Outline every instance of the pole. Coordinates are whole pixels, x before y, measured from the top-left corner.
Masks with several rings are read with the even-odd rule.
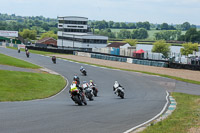
[[[63,30],[62,32],[62,50],[63,48]]]
[[[74,34],[73,36],[73,49],[74,47]]]

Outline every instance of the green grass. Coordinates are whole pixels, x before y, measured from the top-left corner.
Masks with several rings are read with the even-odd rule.
[[[20,101],[38,99],[45,98],[54,95],[63,89],[66,84],[66,82],[63,77],[59,76],[60,75],[55,75],[43,73],[38,73],[20,72],[12,71],[0,70],[0,101]]]
[[[30,54],[31,53],[44,55],[53,54],[54,54],[56,53],[43,51],[35,50],[31,50],[29,49]],[[12,49],[17,50],[17,48],[13,47],[6,47]],[[26,50],[22,48],[19,50],[24,51]]]
[[[22,60],[12,57],[5,55],[0,53],[0,64],[4,65],[17,66],[15,67],[30,68],[35,69],[42,68],[38,66]]]
[[[200,128],[200,96],[191,95],[187,94],[179,93],[172,93],[172,95],[176,100],[177,104],[178,103],[175,111],[166,119],[162,121],[155,124],[156,125],[152,124],[143,131],[140,133],[187,133],[191,127],[196,128]]]

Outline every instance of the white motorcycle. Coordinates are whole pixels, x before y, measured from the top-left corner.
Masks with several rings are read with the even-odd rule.
[[[82,86],[84,91],[85,91],[85,95],[91,102],[93,99],[93,90],[86,84],[88,83],[84,83]]]
[[[115,94],[123,99],[124,99],[124,87],[123,89],[120,85],[119,87],[119,84],[114,84],[113,88],[115,92]]]

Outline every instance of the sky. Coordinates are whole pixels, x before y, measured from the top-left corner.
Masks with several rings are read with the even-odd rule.
[[[185,22],[189,22],[191,24],[200,25],[200,0],[0,0],[0,13],[4,14],[5,13],[9,14],[9,15],[13,14],[23,16],[41,16],[53,18],[57,18],[57,16],[61,17],[66,16],[75,16],[86,17],[90,20],[102,20],[118,22],[140,22],[149,21],[150,23],[159,24],[165,23],[172,24],[181,24]]]

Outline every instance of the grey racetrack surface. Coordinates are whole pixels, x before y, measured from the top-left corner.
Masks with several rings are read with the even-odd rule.
[[[174,80],[141,74],[137,73],[114,70],[95,67],[72,62],[60,60],[57,60],[57,64],[52,64],[51,59],[48,57],[34,54],[30,54],[30,58],[26,58],[24,51],[19,54],[16,50],[0,48],[0,53],[2,53],[28,61],[52,70],[59,73],[68,79],[70,84],[72,81],[73,75],[76,74],[80,77],[81,81],[89,81],[91,78],[96,83],[99,90],[99,96],[94,98],[94,101],[88,101],[88,106],[76,106],[69,96],[68,91],[69,87],[59,94],[54,97],[42,100],[37,100],[21,102],[0,102],[0,132],[5,133],[79,133],[121,133],[150,119],[160,113],[166,102],[166,90],[171,91],[185,92],[193,94],[200,94],[199,86],[176,81]],[[121,99],[112,93],[112,87],[116,79],[122,84],[125,89],[125,99]],[[88,73],[88,76],[82,76],[79,71],[81,65],[85,67]],[[191,90],[187,90],[189,86]]]

